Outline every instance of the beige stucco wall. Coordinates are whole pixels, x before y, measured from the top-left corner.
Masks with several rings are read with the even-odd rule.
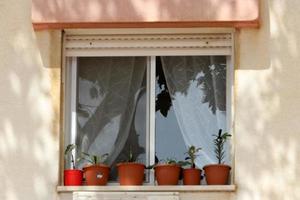
[[[262,24],[260,30],[244,30],[238,31],[237,38],[237,46],[235,80],[235,178],[238,189],[234,195],[225,194],[225,199],[250,200],[285,200],[300,199],[300,148],[298,144],[300,140],[300,58],[298,54],[300,46],[300,25],[297,21],[300,16],[300,2],[296,0],[283,1],[279,0],[261,1],[262,7]],[[0,2],[0,95],[0,199],[18,200],[25,199],[56,199],[55,188],[58,182],[59,140],[60,60],[60,45],[61,35],[60,31],[33,32],[31,25],[30,0],[6,0]],[[208,199],[213,199],[210,193]]]
[[[58,115],[59,105],[60,51],[59,32],[43,33],[34,34],[31,23],[30,0],[4,0],[0,2],[0,119],[0,200],[19,200],[56,199],[56,188],[58,177],[58,139],[59,119]],[[38,45],[41,47],[42,51],[39,51]],[[55,79],[58,81],[50,81]]]
[[[300,199],[300,87],[300,58],[299,54],[300,46],[300,0],[294,0],[284,1],[280,0],[262,1],[262,19],[261,30],[241,30],[239,37],[239,62],[236,72],[236,119],[235,123],[236,139],[236,183],[238,184],[237,199],[246,200],[262,199],[279,200],[293,200]]]

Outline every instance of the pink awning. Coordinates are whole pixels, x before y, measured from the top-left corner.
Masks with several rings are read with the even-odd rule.
[[[76,28],[96,28],[155,27],[247,27],[259,27],[259,0],[32,0],[32,21],[35,29],[53,29]]]

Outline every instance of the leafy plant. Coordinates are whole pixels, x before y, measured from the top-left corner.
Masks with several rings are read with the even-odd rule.
[[[158,165],[165,164],[172,164],[176,165],[183,166],[187,165],[189,163],[186,161],[177,161],[176,159],[172,158],[165,158],[167,159],[161,160],[159,162],[152,165],[146,167],[146,169],[151,169]]]
[[[218,160],[218,164],[222,164],[223,163],[224,155],[225,157],[224,145],[228,138],[229,137],[231,137],[231,135],[226,132],[222,134],[222,129],[219,129],[219,131],[218,135],[212,135],[216,137],[215,138],[213,141],[214,141],[215,149],[214,151],[217,159]]]
[[[105,159],[106,159],[109,154],[107,153],[104,154],[99,156],[97,155],[93,155],[83,152],[82,151],[82,156],[79,158],[77,159],[81,160],[81,159],[86,161],[92,164],[93,165],[95,165],[103,163]]]
[[[78,162],[84,160],[94,165],[98,164],[103,163],[103,161],[107,158],[108,154],[108,153],[101,155],[102,156],[93,155],[83,152],[81,152],[80,156],[75,160]],[[69,155],[71,157],[72,169],[76,169],[76,165],[75,161],[74,156],[71,152],[78,147],[74,144],[69,144],[66,148],[64,153],[65,157],[66,160]]]
[[[128,157],[127,162],[135,162],[136,160],[136,158],[134,158],[132,149],[130,146]]]
[[[125,153],[126,160],[125,158],[122,162],[132,163],[137,162],[137,156],[134,155],[133,151],[131,146],[129,146],[129,150],[127,156]]]
[[[75,150],[76,146],[75,144],[69,144],[66,148],[64,154],[66,160],[70,154],[72,166],[72,169],[76,169],[75,161],[74,158],[74,154],[73,156],[72,152],[74,148]]]
[[[187,152],[184,153],[188,155],[185,159],[187,163],[192,167],[190,168],[194,168],[196,167],[195,162],[196,159],[198,155],[197,154],[201,149],[202,148],[197,148],[193,145],[189,147]]]
[[[178,160],[177,162],[176,159],[171,158],[167,158],[167,159],[161,161],[162,163],[169,164],[178,164]]]

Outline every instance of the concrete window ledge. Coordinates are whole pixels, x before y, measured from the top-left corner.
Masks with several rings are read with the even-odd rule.
[[[107,185],[109,186],[58,186],[57,188],[57,192],[62,193],[83,192],[235,192],[236,190],[236,185],[210,185],[188,186],[183,186],[179,185],[175,186],[111,186]]]

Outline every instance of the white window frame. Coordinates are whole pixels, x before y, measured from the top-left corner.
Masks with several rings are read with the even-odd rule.
[[[231,179],[231,184],[234,183],[234,139],[233,129],[234,119],[233,113],[234,107],[234,58],[234,29],[215,29],[193,28],[186,29],[124,29],[80,30],[66,30],[64,38],[63,61],[63,73],[64,75],[62,79],[64,90],[64,115],[63,132],[64,132],[62,144],[75,143],[76,133],[76,121],[77,115],[76,110],[77,100],[76,96],[77,90],[76,86],[77,74],[77,57],[84,56],[112,57],[125,56],[147,56],[150,67],[147,67],[147,77],[150,77],[147,84],[147,110],[146,131],[148,142],[146,140],[146,149],[149,150],[148,155],[149,164],[154,164],[155,160],[155,86],[156,78],[155,74],[156,56],[183,56],[196,55],[200,56],[207,55],[207,56],[220,55],[226,56],[226,99],[227,125],[228,131],[233,135],[231,143],[231,164],[232,168]],[[127,51],[122,48],[114,48],[113,51],[98,51],[90,53],[88,49],[84,50],[84,48],[70,56],[68,53],[68,49],[66,39],[66,35],[92,35],[100,37],[105,36],[116,35],[116,33],[123,35],[135,36],[139,36],[139,34],[148,36],[160,34],[164,36],[175,34],[192,34],[230,34],[232,38],[229,45],[232,48],[226,53],[221,54],[214,50],[201,52],[201,50],[193,49],[188,52],[183,49],[171,49],[171,53],[167,49],[154,52],[146,48],[140,48],[128,50]],[[150,170],[149,184],[153,185],[155,182],[154,171]],[[71,77],[67,75],[71,73]],[[69,134],[69,138],[65,136]]]

